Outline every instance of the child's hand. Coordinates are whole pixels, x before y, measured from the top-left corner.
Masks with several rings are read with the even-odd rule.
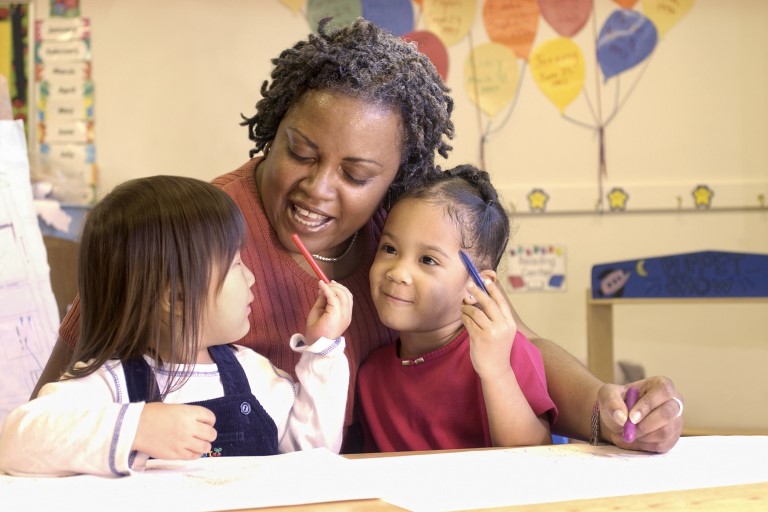
[[[353,299],[351,292],[344,286],[334,281],[329,284],[319,281],[320,293],[308,316],[305,338],[307,344],[311,345],[321,337],[332,339],[339,338],[347,328],[351,322]]]
[[[217,433],[213,426],[215,422],[215,416],[213,412],[201,406],[178,404],[167,404],[154,402],[145,404],[139,420],[139,424],[132,448],[145,453],[154,458],[177,460],[191,460],[211,451],[211,443],[217,438]]]
[[[494,283],[485,283],[490,295],[485,294],[475,283],[469,283],[469,289],[476,301],[476,305],[465,303],[461,307],[461,319],[468,332],[470,339],[470,353],[473,366],[481,379],[494,378],[506,372],[511,371],[510,362],[510,355],[517,329],[516,324],[509,306],[501,290]]]

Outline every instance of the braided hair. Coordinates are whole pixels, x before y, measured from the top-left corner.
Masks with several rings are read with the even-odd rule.
[[[318,32],[288,48],[273,60],[272,81],[264,80],[261,89],[261,99],[257,102],[255,115],[248,117],[241,114],[243,126],[247,126],[250,138],[256,145],[250,152],[251,157],[262,150],[275,136],[279,124],[287,112],[306,92],[321,90],[335,92],[375,103],[399,113],[402,121],[404,146],[399,170],[390,188],[390,196],[395,197],[403,190],[410,188],[414,179],[419,180],[424,170],[434,167],[435,151],[445,158],[452,148],[443,138],[453,139],[454,127],[450,118],[453,108],[453,101],[446,86],[428,58],[417,50],[417,46],[398,37],[362,18],[358,18],[350,25],[331,31],[325,29],[332,18],[324,18],[319,23]]]
[[[510,234],[510,219],[499,199],[498,193],[492,184],[488,173],[471,165],[464,164],[442,172],[438,168],[427,174],[421,185],[402,194],[397,200],[418,199],[444,207],[446,213],[458,228],[462,248],[470,252],[480,267],[496,270],[506,249]]]

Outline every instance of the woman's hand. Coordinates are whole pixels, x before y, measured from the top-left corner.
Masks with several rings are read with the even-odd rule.
[[[598,393],[601,421],[601,435],[604,440],[622,448],[663,453],[668,451],[675,445],[681,434],[683,425],[682,404],[684,400],[669,378],[654,376],[624,386],[612,384],[603,384]],[[626,390],[630,387],[638,388],[639,398],[632,410],[628,411],[624,401]],[[635,440],[630,443],[623,440],[624,422],[631,421],[636,424]]]
[[[344,286],[332,280],[329,284],[319,281],[320,293],[308,316],[305,338],[307,345],[312,344],[321,337],[332,339],[338,339],[348,327],[351,322],[353,299],[351,292]]]

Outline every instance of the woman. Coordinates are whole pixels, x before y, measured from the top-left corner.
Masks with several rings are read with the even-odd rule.
[[[432,64],[415,47],[361,19],[343,29],[326,33],[327,20],[321,21],[318,32],[281,53],[273,62],[272,81],[264,81],[255,116],[243,120],[255,145],[250,160],[241,167],[212,181],[233,197],[245,215],[249,233],[241,256],[257,277],[250,332],[238,343],[251,347],[282,368],[295,368],[295,356],[279,344],[302,323],[317,293],[317,280],[289,237],[297,232],[327,275],[351,289],[355,302],[353,321],[345,335],[353,390],[358,365],[368,353],[394,339],[394,334],[380,323],[369,294],[368,274],[390,199],[419,181],[425,169],[433,166],[435,151],[445,158],[452,147],[445,140],[453,137],[453,100]],[[551,395],[561,413],[553,432],[585,440],[592,437],[636,449],[665,452],[678,440],[683,424],[678,412],[678,394],[669,378],[656,377],[635,383],[642,395],[632,414],[640,414],[636,440],[629,445],[620,438],[627,411],[622,398],[626,387],[602,383],[555,343],[541,339],[517,317],[518,328],[541,349]],[[60,337],[37,386],[59,377],[77,338],[78,306],[77,300],[60,327]],[[357,450],[353,429],[347,435],[345,451]],[[353,397],[347,407],[347,426],[352,426],[355,415]]]

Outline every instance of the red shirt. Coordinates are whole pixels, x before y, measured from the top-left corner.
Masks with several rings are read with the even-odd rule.
[[[470,344],[467,330],[463,329],[456,338],[446,345],[421,357],[424,361],[417,364],[403,365],[397,353],[400,341],[374,351],[361,365],[358,376],[357,389],[365,451],[407,451],[488,447],[492,446],[481,383],[470,359]],[[548,394],[542,358],[537,348],[522,334],[517,332],[511,352],[510,363],[522,391],[536,416],[548,413],[551,424],[557,419],[557,409]]]

